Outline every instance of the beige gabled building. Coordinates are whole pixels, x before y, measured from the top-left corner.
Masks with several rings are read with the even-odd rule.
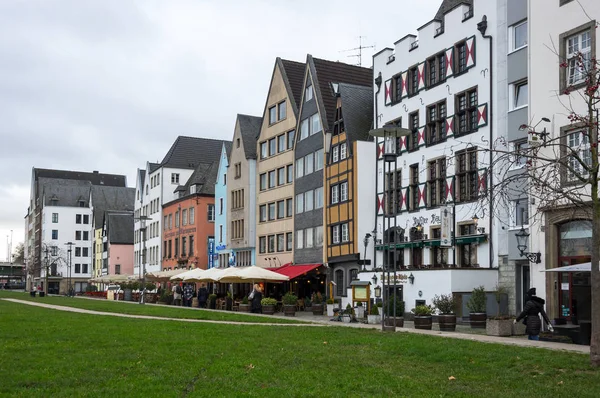
[[[261,129],[257,141],[257,162],[256,185],[257,189],[256,212],[257,217],[256,232],[256,265],[264,267],[278,267],[293,261],[294,198],[294,148],[296,124],[300,100],[302,96],[302,89],[305,64],[277,58],[275,64],[264,110]]]

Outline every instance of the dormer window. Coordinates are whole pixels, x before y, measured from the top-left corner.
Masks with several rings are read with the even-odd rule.
[[[196,185],[191,185],[190,188],[190,194],[195,194],[196,192]]]
[[[85,201],[83,200],[79,200],[79,207],[85,207]]]

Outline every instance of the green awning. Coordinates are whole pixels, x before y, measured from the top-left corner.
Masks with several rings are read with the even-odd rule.
[[[479,243],[486,242],[487,240],[487,235],[483,234],[481,235],[471,235],[460,237],[456,237],[455,242],[458,245],[474,243]]]
[[[440,246],[440,239],[435,239],[437,240],[429,240],[423,241],[423,245],[426,247],[429,247]]]

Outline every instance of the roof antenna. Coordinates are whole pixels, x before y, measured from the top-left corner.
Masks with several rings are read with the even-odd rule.
[[[359,46],[354,48],[340,51],[341,52],[345,52],[354,51],[358,50],[358,54],[352,54],[347,56],[350,57],[354,57],[358,58],[357,66],[362,66],[362,50],[365,49],[372,48],[375,50],[376,46],[375,45],[365,46],[362,45],[362,39],[367,37],[365,36],[358,36],[359,40]]]

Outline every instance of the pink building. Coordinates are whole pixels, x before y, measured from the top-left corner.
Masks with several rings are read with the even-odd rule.
[[[110,212],[106,212],[104,217],[103,238],[103,258],[102,275],[115,274],[132,275],[134,271],[134,220],[133,213],[129,212],[124,213]]]

